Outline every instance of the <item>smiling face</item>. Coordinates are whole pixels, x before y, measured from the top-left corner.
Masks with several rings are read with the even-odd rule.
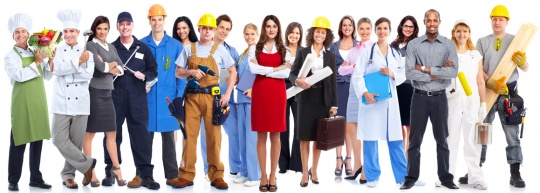
[[[29,33],[25,28],[19,27],[21,28],[16,28],[14,32],[13,33],[13,38],[17,45],[25,45],[29,38]]]
[[[278,27],[276,23],[272,20],[268,20],[266,23],[265,27],[265,31],[267,38],[272,39],[276,38],[276,37],[278,33]]]
[[[507,25],[508,23],[508,19],[505,17],[497,16],[495,16],[491,18],[492,29],[494,33],[504,33]]]
[[[340,27],[344,37],[350,37],[354,31],[354,29],[353,25],[354,25],[350,19],[344,19]]]
[[[220,42],[225,40],[228,36],[231,30],[232,26],[231,22],[223,21],[222,21],[218,24],[217,29],[215,34],[215,38],[217,38]]]
[[[176,30],[177,35],[179,36],[182,41],[183,41],[188,38],[190,30],[190,29],[186,22],[184,21],[182,21],[177,23]]]
[[[314,44],[324,44],[325,38],[326,40],[327,33],[327,29],[323,28],[317,28],[314,30],[314,34],[313,36],[314,40]]]
[[[453,34],[452,34],[454,38],[455,38],[458,43],[458,45],[465,45],[470,36],[470,29],[466,26],[462,24],[458,24],[458,25],[455,29]]]
[[[386,41],[388,36],[390,33],[390,28],[388,22],[383,22],[376,26],[376,28],[375,32],[377,36],[379,41]]]
[[[164,31],[164,27],[165,21],[163,20],[165,20],[164,16],[151,16],[149,20],[149,23],[152,29],[152,32],[156,33],[160,33]]]
[[[405,36],[406,37],[408,38],[412,36],[415,30],[415,27],[412,21],[411,20],[407,20],[402,26],[402,32]]]
[[[424,18],[424,23],[426,26],[426,33],[434,35],[438,33],[438,29],[441,22],[439,18],[439,16],[437,12],[431,11],[427,13],[425,19]]]
[[[130,21],[128,20],[123,20],[119,23],[117,23],[117,29],[119,32],[121,37],[128,37],[132,35],[133,25],[134,24]]]
[[[287,38],[290,44],[297,44],[299,42],[300,36],[300,29],[297,27],[295,27],[287,36]]]
[[[359,34],[361,38],[361,42],[365,42],[369,40],[370,39],[371,31],[371,26],[370,24],[366,22],[362,22],[358,27],[358,34]]]
[[[107,36],[109,32],[109,24],[107,23],[100,23],[96,28],[96,34],[95,36],[99,41],[104,42],[106,41]]]
[[[245,28],[244,33],[244,38],[248,46],[255,45],[257,43],[256,41],[258,34],[256,30],[251,28]]]
[[[80,32],[80,31],[74,28],[67,28],[63,30],[63,38],[66,44],[71,46],[75,46],[73,45],[77,44],[77,38]]]

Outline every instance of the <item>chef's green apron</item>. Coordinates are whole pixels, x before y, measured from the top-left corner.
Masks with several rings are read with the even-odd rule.
[[[24,82],[15,82],[12,90],[11,113],[12,134],[13,136],[15,146],[21,145],[27,143],[51,138],[49,122],[47,103],[43,77],[43,73],[42,69],[38,67],[39,72],[41,76]],[[23,57],[16,48],[13,48],[22,60],[22,66],[26,67],[33,63],[35,59],[35,56],[27,57]]]

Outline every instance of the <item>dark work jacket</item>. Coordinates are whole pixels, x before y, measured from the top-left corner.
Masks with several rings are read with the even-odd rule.
[[[306,48],[300,45],[298,45],[297,48],[296,52],[295,57],[298,57],[298,55],[301,49]],[[285,78],[286,83],[287,82],[290,82],[289,78]],[[292,65],[292,63],[295,61],[290,61]],[[290,53],[290,50],[289,51]],[[292,56],[292,53],[291,54]]]
[[[335,55],[328,50],[325,50],[323,57],[323,67],[329,67],[333,72],[333,74],[323,79],[324,102],[325,106],[330,107],[338,107],[337,99],[336,76],[337,72],[336,63],[336,59]],[[311,46],[301,49],[297,54],[290,73],[289,80],[294,84],[298,76],[300,70],[308,54],[311,53]],[[305,103],[310,101],[312,94],[311,95],[312,88],[310,88],[301,92],[295,96],[295,101],[299,103]],[[311,70],[307,76],[311,76]]]
[[[341,65],[344,61],[346,59],[342,57],[339,51],[340,44],[342,40],[343,39],[339,39],[339,40],[331,44],[330,48],[329,49],[336,57],[336,68],[331,70],[335,71],[333,70],[337,71],[337,70]],[[337,82],[350,82],[351,77],[352,75],[351,74],[343,76],[337,74],[336,79]],[[358,42],[356,39],[353,39],[353,48],[355,47]]]
[[[120,42],[120,37],[112,43],[115,47],[121,60],[126,66],[134,71],[139,71],[145,75],[145,81],[140,80],[135,77],[132,72],[128,70],[124,70],[124,75],[117,78],[114,82],[114,89],[141,90],[145,90],[146,81],[150,81],[154,80],[157,76],[157,64],[155,59],[152,53],[146,44],[143,43],[133,36],[134,40],[128,51],[128,49]],[[126,63],[128,59],[133,53],[138,45],[139,47],[137,53],[131,58],[127,64]],[[142,54],[142,59],[138,58],[139,55]],[[140,101],[146,103],[146,98],[145,101]]]

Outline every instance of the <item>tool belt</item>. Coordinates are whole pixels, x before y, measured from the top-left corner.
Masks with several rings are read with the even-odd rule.
[[[512,82],[507,84],[509,90],[509,94],[506,96],[502,96],[505,97],[504,104],[504,113],[505,119],[504,121],[506,125],[518,125],[522,123],[525,116],[525,112],[524,101],[522,97],[518,95],[517,90],[517,81]]]
[[[223,125],[228,117],[229,116],[230,108],[227,104],[225,107],[221,107],[220,104],[221,95],[216,95],[214,98],[213,104],[213,108],[212,121],[213,125]]]
[[[215,95],[212,91],[213,89],[211,88],[218,87],[219,89],[219,85],[215,84],[217,85],[211,85],[207,87],[203,88],[194,88],[189,86],[187,87],[186,88],[185,92],[191,94],[198,94],[196,93],[205,94],[210,94]],[[219,93],[216,94],[219,95]]]

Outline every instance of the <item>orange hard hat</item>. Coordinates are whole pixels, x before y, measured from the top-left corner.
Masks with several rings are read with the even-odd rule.
[[[167,15],[163,6],[159,4],[153,4],[149,9],[148,14],[148,18],[149,20],[151,16],[163,16],[165,18]]]

